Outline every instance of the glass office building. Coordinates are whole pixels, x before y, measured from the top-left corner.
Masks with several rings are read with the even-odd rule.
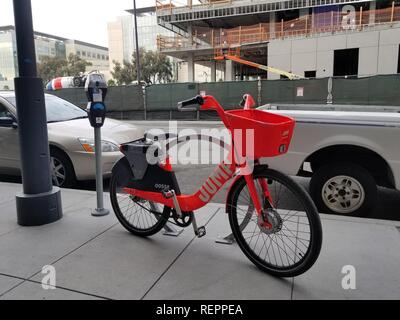
[[[6,28],[0,28],[0,90],[14,87],[13,86],[13,79],[17,73],[17,58],[16,45],[15,34],[12,29]]]
[[[134,22],[132,14],[123,16],[117,17],[116,21],[108,23],[109,48],[110,50],[110,61],[116,61],[121,63],[124,61],[130,61],[133,53],[135,50],[135,41]],[[138,8],[137,10],[138,42],[140,47],[146,50],[157,51],[157,35],[173,36],[173,33],[159,26],[157,22],[155,7]],[[128,12],[133,13],[133,10],[128,10]]]
[[[77,41],[39,32],[34,32],[35,42],[35,47],[37,62],[40,63],[43,57],[57,57],[65,60],[70,53],[79,55],[83,59],[90,61],[92,65],[87,71],[91,71],[91,68],[98,70],[107,76],[109,72],[108,48],[102,47],[87,43]],[[15,26],[4,26],[0,28],[0,90],[7,89],[13,89],[14,85],[14,78],[18,73],[17,50],[15,31]],[[96,56],[83,56],[80,52],[96,53]]]
[[[63,39],[49,35],[40,33],[35,33],[35,45],[37,61],[40,63],[43,57],[57,57],[62,59],[66,57],[65,39]]]
[[[139,46],[149,50],[157,51],[157,35],[169,36],[173,36],[172,32],[158,25],[157,20],[156,11],[155,13],[155,8],[145,8],[141,10],[143,11],[138,12],[137,18],[138,30]],[[144,9],[152,9],[147,11]]]

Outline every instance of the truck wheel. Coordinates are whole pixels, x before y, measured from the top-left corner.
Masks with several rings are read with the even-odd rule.
[[[310,189],[311,195],[320,212],[324,213],[355,216],[362,217],[367,216],[371,210],[376,205],[377,199],[377,188],[375,180],[367,170],[362,167],[352,163],[332,163],[320,167],[313,175],[310,185]]]

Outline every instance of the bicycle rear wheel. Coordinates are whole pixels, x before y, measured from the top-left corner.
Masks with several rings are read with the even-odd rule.
[[[112,175],[110,183],[110,195],[112,206],[117,218],[124,228],[136,236],[147,237],[158,233],[166,224],[170,216],[171,209],[168,207],[159,205],[149,201],[132,196],[124,191],[124,185],[118,181],[118,175]]]
[[[244,177],[239,180],[233,188],[228,207],[230,224],[237,243],[246,256],[260,269],[275,276],[284,277],[294,277],[306,272],[316,261],[320,253],[322,242],[322,229],[320,219],[316,208],[309,195],[297,183],[287,176],[279,172],[261,167],[256,168],[253,175],[257,191],[268,217],[269,221],[273,227],[268,228],[262,225],[255,209]],[[266,180],[273,203],[273,208],[269,207],[259,182],[262,178]]]

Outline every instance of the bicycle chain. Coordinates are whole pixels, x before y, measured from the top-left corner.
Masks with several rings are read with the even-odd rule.
[[[169,218],[166,219],[166,218],[162,216],[164,215],[151,209],[149,209],[145,207],[139,203],[133,200],[132,201],[134,202],[139,206],[145,210],[159,217],[161,221],[162,218],[165,222],[168,222],[178,227],[182,227],[179,224],[174,222],[170,221],[170,218],[173,218],[172,213],[173,208],[170,208],[170,214]]]

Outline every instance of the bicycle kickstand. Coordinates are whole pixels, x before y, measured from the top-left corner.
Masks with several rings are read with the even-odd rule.
[[[216,243],[220,244],[231,245],[235,243],[236,241],[234,235],[231,233],[230,235],[218,237],[215,241]],[[247,226],[251,220],[252,215],[253,215],[254,208],[251,204],[248,209],[245,217],[242,222],[240,226],[241,231],[243,231]]]
[[[215,242],[216,243],[220,244],[231,245],[235,243],[235,239],[233,234],[230,234],[226,236],[221,236],[216,239]]]

